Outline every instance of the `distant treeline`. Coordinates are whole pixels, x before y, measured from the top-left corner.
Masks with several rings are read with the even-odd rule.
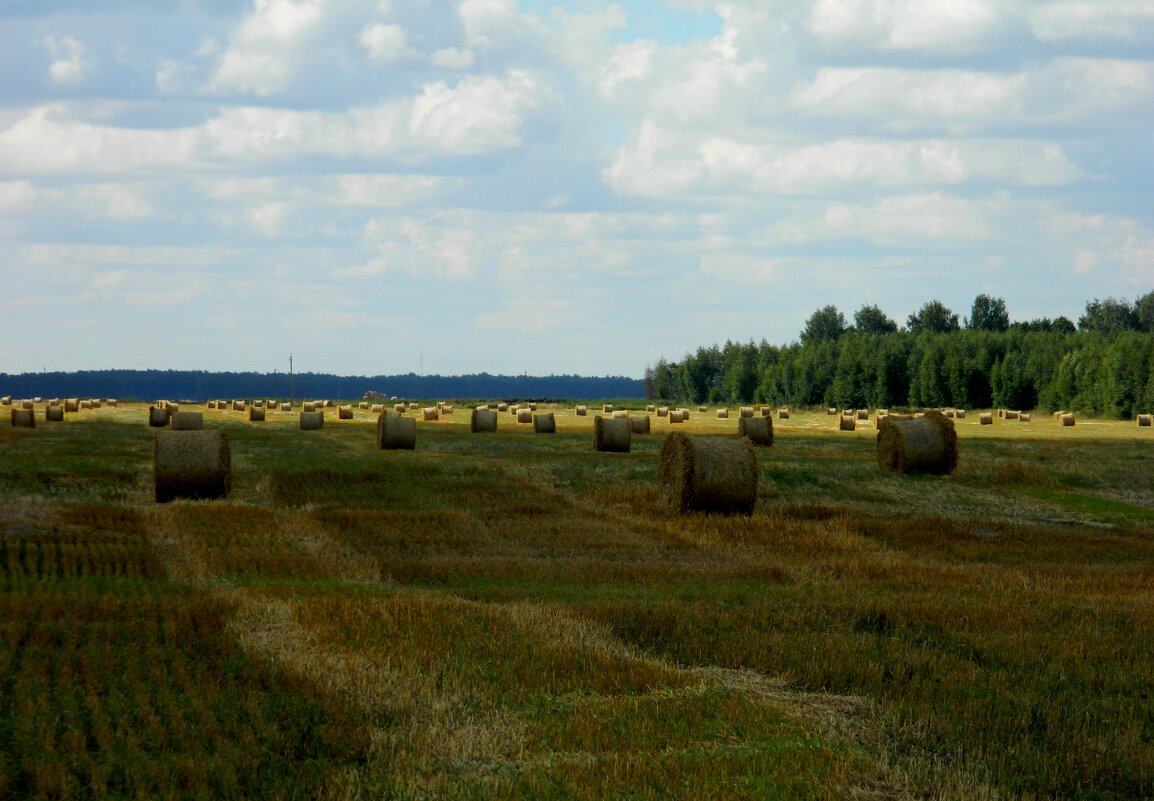
[[[798,343],[777,347],[764,342],[702,347],[679,362],[660,361],[645,373],[650,397],[690,403],[754,403],[849,407],[940,407],[1069,410],[1122,419],[1154,410],[1154,291],[1132,303],[1112,299],[1091,301],[1076,325],[1064,317],[1011,324],[1003,300],[979,295],[968,318],[962,320],[937,300],[926,304],[900,328],[875,306],[865,306],[855,314],[852,326],[834,306],[823,307],[810,317]]]
[[[639,399],[644,397],[644,381],[626,377],[585,377],[576,375],[506,376],[483,373],[459,376],[414,375],[342,376],[308,372],[291,376],[281,373],[132,370],[98,370],[92,371],[0,374],[0,395],[19,397],[111,397],[127,400],[198,400],[243,398],[356,399],[371,391],[401,398],[428,399]]]

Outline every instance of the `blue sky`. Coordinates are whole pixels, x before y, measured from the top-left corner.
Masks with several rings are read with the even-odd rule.
[[[1154,3],[1149,0],[828,0],[577,2],[494,0],[82,0],[54,2],[0,0],[0,318],[9,334],[0,372],[112,368],[236,370],[295,370],[352,374],[407,372],[641,374],[646,365],[729,339],[792,342],[813,310],[832,303],[847,315],[874,303],[900,322],[932,298],[965,315],[979,292],[1004,298],[1013,319],[1079,315],[1091,297],[1135,298],[1154,289]]]

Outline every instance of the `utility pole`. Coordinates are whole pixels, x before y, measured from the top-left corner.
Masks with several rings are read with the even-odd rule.
[[[293,356],[290,352],[289,359],[289,372],[290,394],[290,404],[295,407],[295,394],[293,380]]]

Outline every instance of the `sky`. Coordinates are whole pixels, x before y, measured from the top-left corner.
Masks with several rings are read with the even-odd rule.
[[[1092,298],[1134,299],[1154,289],[1154,0],[642,0],[638,2],[495,0],[0,0],[0,322],[7,336],[0,372],[97,369],[288,370],[352,375],[501,373],[641,376],[646,366],[727,341],[795,342],[812,312],[831,303],[846,315],[875,304],[899,323],[932,299],[965,317],[978,293],[1003,298],[1012,320],[1079,316]]]

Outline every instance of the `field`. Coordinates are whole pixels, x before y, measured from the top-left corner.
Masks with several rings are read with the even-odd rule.
[[[959,420],[959,467],[951,477],[884,474],[876,465],[873,422],[843,433],[822,410],[775,421],[775,444],[758,450],[761,489],[753,517],[666,514],[658,508],[657,460],[668,430],[732,436],[738,421],[695,412],[677,427],[654,416],[652,436],[635,436],[629,455],[593,452],[590,418],[559,408],[556,435],[538,434],[502,414],[498,433],[470,435],[467,410],[419,426],[416,451],[380,451],[368,411],[339,422],[331,409],[322,431],[299,431],[295,411],[250,424],[242,413],[204,410],[206,426],[226,430],[232,453],[232,493],[224,501],[153,502],[152,438],[146,405],[80,411],[32,430],[0,428],[0,798],[779,799],[815,798],[1130,799],[1154,796],[1154,429],[1087,419],[1063,428],[1041,413],[1025,422]]]

